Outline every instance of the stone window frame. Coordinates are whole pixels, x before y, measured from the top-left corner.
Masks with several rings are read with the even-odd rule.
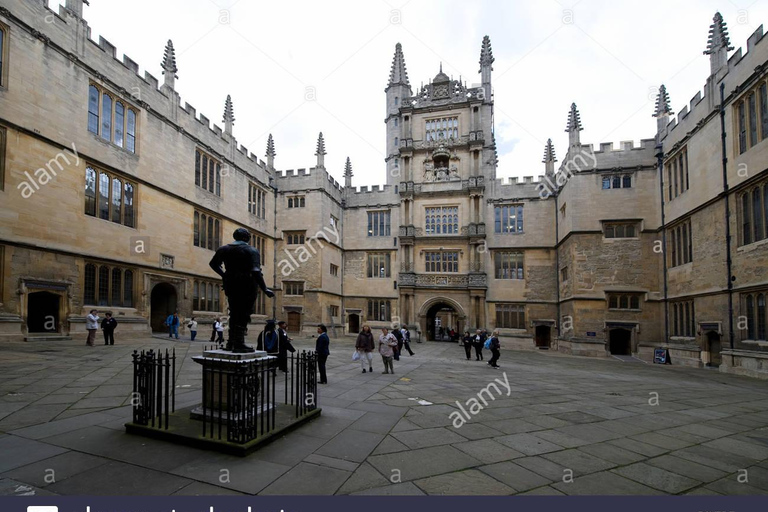
[[[459,214],[459,205],[430,205],[424,207],[425,219],[424,233],[429,236],[460,235]]]
[[[672,268],[688,264],[693,261],[692,226],[690,216],[669,228],[670,234],[668,238],[669,247],[669,267]]]
[[[303,245],[306,241],[306,231],[299,231],[296,230],[292,231],[284,231],[283,234],[286,245]]]
[[[140,109],[120,96],[90,79],[88,87],[88,103],[89,119],[87,125],[88,132],[92,134],[100,140],[105,142],[130,154],[138,155],[140,124]],[[103,133],[104,97],[109,97],[111,102],[110,113],[110,130],[109,137],[105,137]],[[121,145],[115,141],[116,111],[118,103],[123,106],[122,138]],[[92,88],[99,92],[96,111],[96,132],[91,127],[91,92]],[[128,129],[129,121],[129,113],[133,113],[134,119],[134,127],[132,135]],[[129,148],[129,136],[133,137],[133,149]]]
[[[494,231],[496,234],[511,235],[523,234],[525,232],[524,215],[524,204],[520,203],[512,204],[499,204],[494,207]],[[504,208],[511,209],[515,208],[515,215],[514,220],[510,221],[511,217],[503,218]]]
[[[524,251],[504,250],[494,251],[494,278],[498,280],[525,280],[525,261]],[[499,259],[506,255],[512,258],[506,262]],[[504,268],[504,263],[508,263],[508,268]],[[506,275],[510,277],[503,277]]]
[[[370,279],[385,279],[391,277],[391,254],[387,252],[368,252],[366,255],[366,276]],[[374,268],[378,268],[378,271],[374,272]],[[383,276],[381,270],[385,271]]]
[[[763,342],[768,341],[768,314],[766,302],[768,302],[768,289],[760,289],[749,292],[742,292],[740,295],[740,301],[744,317],[747,319],[747,328],[742,330],[742,337],[741,341],[759,341]]]
[[[601,190],[624,189],[633,188],[633,177],[631,173],[610,173],[612,174],[603,175],[601,181]],[[629,181],[629,185],[627,187],[627,180]]]
[[[732,118],[733,130],[736,135],[733,142],[735,154],[739,155],[758,145],[768,137],[768,80],[764,77],[747,89],[732,103]]]
[[[431,250],[422,251],[424,257],[425,273],[436,274],[450,273],[452,274],[459,273],[460,267],[459,263],[462,251],[455,249],[439,249]]]
[[[670,333],[671,337],[692,338],[696,336],[695,306],[694,299],[682,300],[670,301],[669,305]]]
[[[215,195],[221,198],[221,175],[222,165],[220,160],[209,153],[199,148],[196,148],[195,155],[195,185],[205,191]]]
[[[338,318],[340,314],[340,306],[338,305],[331,305],[329,306],[330,310],[330,316],[333,318]]]
[[[221,288],[220,284],[213,281],[195,279],[193,282],[192,291],[193,299],[192,306],[193,312],[210,312],[221,313],[220,305],[222,304],[221,297]]]
[[[86,260],[83,268],[82,283],[83,306],[126,308],[136,308],[136,292],[138,271],[134,268]],[[119,275],[120,287],[118,300],[116,300],[114,287],[116,275]],[[105,274],[102,270],[106,270],[106,282],[102,282]],[[130,281],[130,286],[125,285]]]
[[[459,115],[447,117],[445,116],[424,119],[425,134],[424,137],[425,142],[454,141],[460,140],[459,121]],[[430,128],[430,123],[438,123],[439,125]]]
[[[221,245],[221,229],[223,222],[220,218],[200,210],[195,210],[193,218],[193,246],[204,249],[216,251]]]
[[[305,281],[282,281],[283,289],[283,296],[305,296]]]
[[[667,186],[668,198],[669,202],[686,192],[690,187],[687,147],[687,145],[681,148],[671,155],[663,164],[667,171],[667,178],[668,182]]]
[[[137,229],[138,207],[138,187],[136,182],[119,174],[105,170],[97,166],[87,163],[85,171],[84,214],[87,216],[113,223],[132,229]],[[109,181],[107,202],[108,208],[106,219],[101,216],[100,202],[101,194],[101,176],[106,176]],[[115,180],[119,180],[121,184],[121,191],[119,220],[115,220],[114,186]],[[94,176],[92,203],[89,199],[88,190],[89,176],[92,172]],[[131,197],[131,208],[126,208],[126,196],[130,187]]]
[[[747,246],[768,239],[768,180],[763,180],[738,193],[737,200],[739,229],[738,238],[740,246]],[[757,198],[757,207],[756,209],[755,198]],[[759,224],[755,221],[759,218]]]
[[[266,219],[266,199],[267,191],[253,181],[249,181],[248,200],[248,212],[260,219]]]
[[[370,210],[366,212],[368,221],[367,228],[368,228],[367,235],[369,237],[387,237],[391,236],[391,210],[387,209],[388,210]]]
[[[568,273],[568,266],[564,266],[560,271],[561,275],[561,281],[563,282],[567,282],[569,278]]]
[[[526,309],[525,304],[519,303],[497,303],[495,306],[495,319],[496,323],[495,328],[500,329],[517,329],[521,330],[526,329]]]
[[[388,322],[392,321],[392,308],[391,301],[387,299],[368,299],[367,304],[368,314],[367,321]]]
[[[331,276],[338,277],[339,273],[339,266],[333,263],[330,263],[330,266],[329,271]]]
[[[4,191],[6,168],[7,142],[7,129],[4,125],[0,125],[0,191]]]
[[[642,293],[634,293],[624,292],[620,293],[616,292],[606,293],[606,305],[608,310],[623,311],[641,311],[642,297]]]
[[[639,227],[639,223],[635,221],[603,221],[603,236],[604,240],[610,240],[617,239],[621,240],[626,239],[638,239],[640,230]],[[629,227],[633,232],[632,236],[627,235]],[[620,232],[622,236],[618,236]]]
[[[304,195],[292,195],[287,197],[287,202],[288,208],[304,208],[306,204],[305,197]]]

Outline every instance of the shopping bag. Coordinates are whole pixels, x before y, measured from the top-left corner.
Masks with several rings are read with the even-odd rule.
[[[353,353],[352,360],[355,361],[359,361],[361,356],[359,352],[360,351],[355,350]]]

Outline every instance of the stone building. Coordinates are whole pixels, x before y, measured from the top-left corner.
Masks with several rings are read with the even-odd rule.
[[[252,320],[256,327],[270,317],[286,318],[292,332],[310,334],[323,322],[338,336],[357,333],[362,325],[408,324],[416,337],[435,339],[445,330],[500,329],[506,345],[522,349],[547,348],[577,355],[653,358],[655,348],[667,348],[672,364],[719,366],[720,370],[768,377],[765,301],[768,293],[768,148],[767,47],[760,27],[748,40],[746,53],[732,51],[723,17],[715,15],[706,51],[712,66],[704,90],[674,117],[666,88],[660,87],[656,107],[657,133],[639,142],[601,143],[598,148],[581,142],[582,118],[575,103],[566,117],[569,142],[559,166],[551,140],[544,149],[543,176],[500,180],[494,136],[493,52],[488,36],[480,44],[480,83],[470,86],[441,72],[418,90],[411,88],[402,47],[397,44],[385,90],[386,178],[384,186],[353,188],[354,164],[347,158],[341,185],[328,173],[324,135],[318,136],[313,167],[284,171],[276,168],[277,145],[270,135],[264,162],[236,142],[234,101],[226,96],[222,129],[181,99],[175,90],[176,66],[172,42],[164,50],[159,81],[125,55],[121,60],[108,40],[91,41],[82,0],[70,0],[56,13],[42,1],[9,0],[0,14],[0,339],[69,338],[82,335],[87,310],[114,311],[125,332],[163,331],[163,319],[175,310],[206,325],[227,310],[217,276],[206,266],[214,251],[238,227],[247,227],[262,255],[266,281],[278,291],[275,300],[259,299]]]

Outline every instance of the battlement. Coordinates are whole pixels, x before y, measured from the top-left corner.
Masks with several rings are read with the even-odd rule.
[[[590,144],[581,146],[594,154],[598,155],[604,153],[614,153],[634,151],[655,150],[656,143],[655,139],[640,139],[640,146],[635,146],[635,141],[620,141],[618,148],[614,147],[614,142],[599,143],[599,150],[593,150],[593,146]]]
[[[362,194],[385,193],[391,194],[395,192],[394,191],[395,185],[388,185],[372,185],[369,190],[368,186],[353,187],[352,190],[354,194]]]

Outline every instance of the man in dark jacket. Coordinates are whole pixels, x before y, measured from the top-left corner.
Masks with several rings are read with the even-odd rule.
[[[472,343],[475,350],[476,356],[477,361],[483,360],[483,355],[482,351],[486,338],[486,336],[481,329],[477,329]]]
[[[282,320],[278,322],[279,349],[278,354],[278,368],[282,371],[287,373],[287,353],[289,352],[293,353],[295,350],[291,343],[291,339],[287,334],[286,328],[287,326],[286,322]]]
[[[404,343],[403,336],[400,330],[398,325],[394,325],[392,331],[391,329],[391,334],[396,338],[397,342],[397,346],[394,352],[394,360],[399,361],[399,357]]]
[[[114,331],[117,326],[118,322],[113,318],[111,313],[105,313],[105,317],[101,323],[101,328],[103,332],[105,343],[105,345],[114,345]]]
[[[327,384],[326,366],[326,362],[330,353],[329,350],[329,345],[330,341],[327,332],[327,328],[324,324],[320,324],[317,328],[318,337],[316,341],[316,353],[318,357],[318,364],[320,376],[320,384]]]

